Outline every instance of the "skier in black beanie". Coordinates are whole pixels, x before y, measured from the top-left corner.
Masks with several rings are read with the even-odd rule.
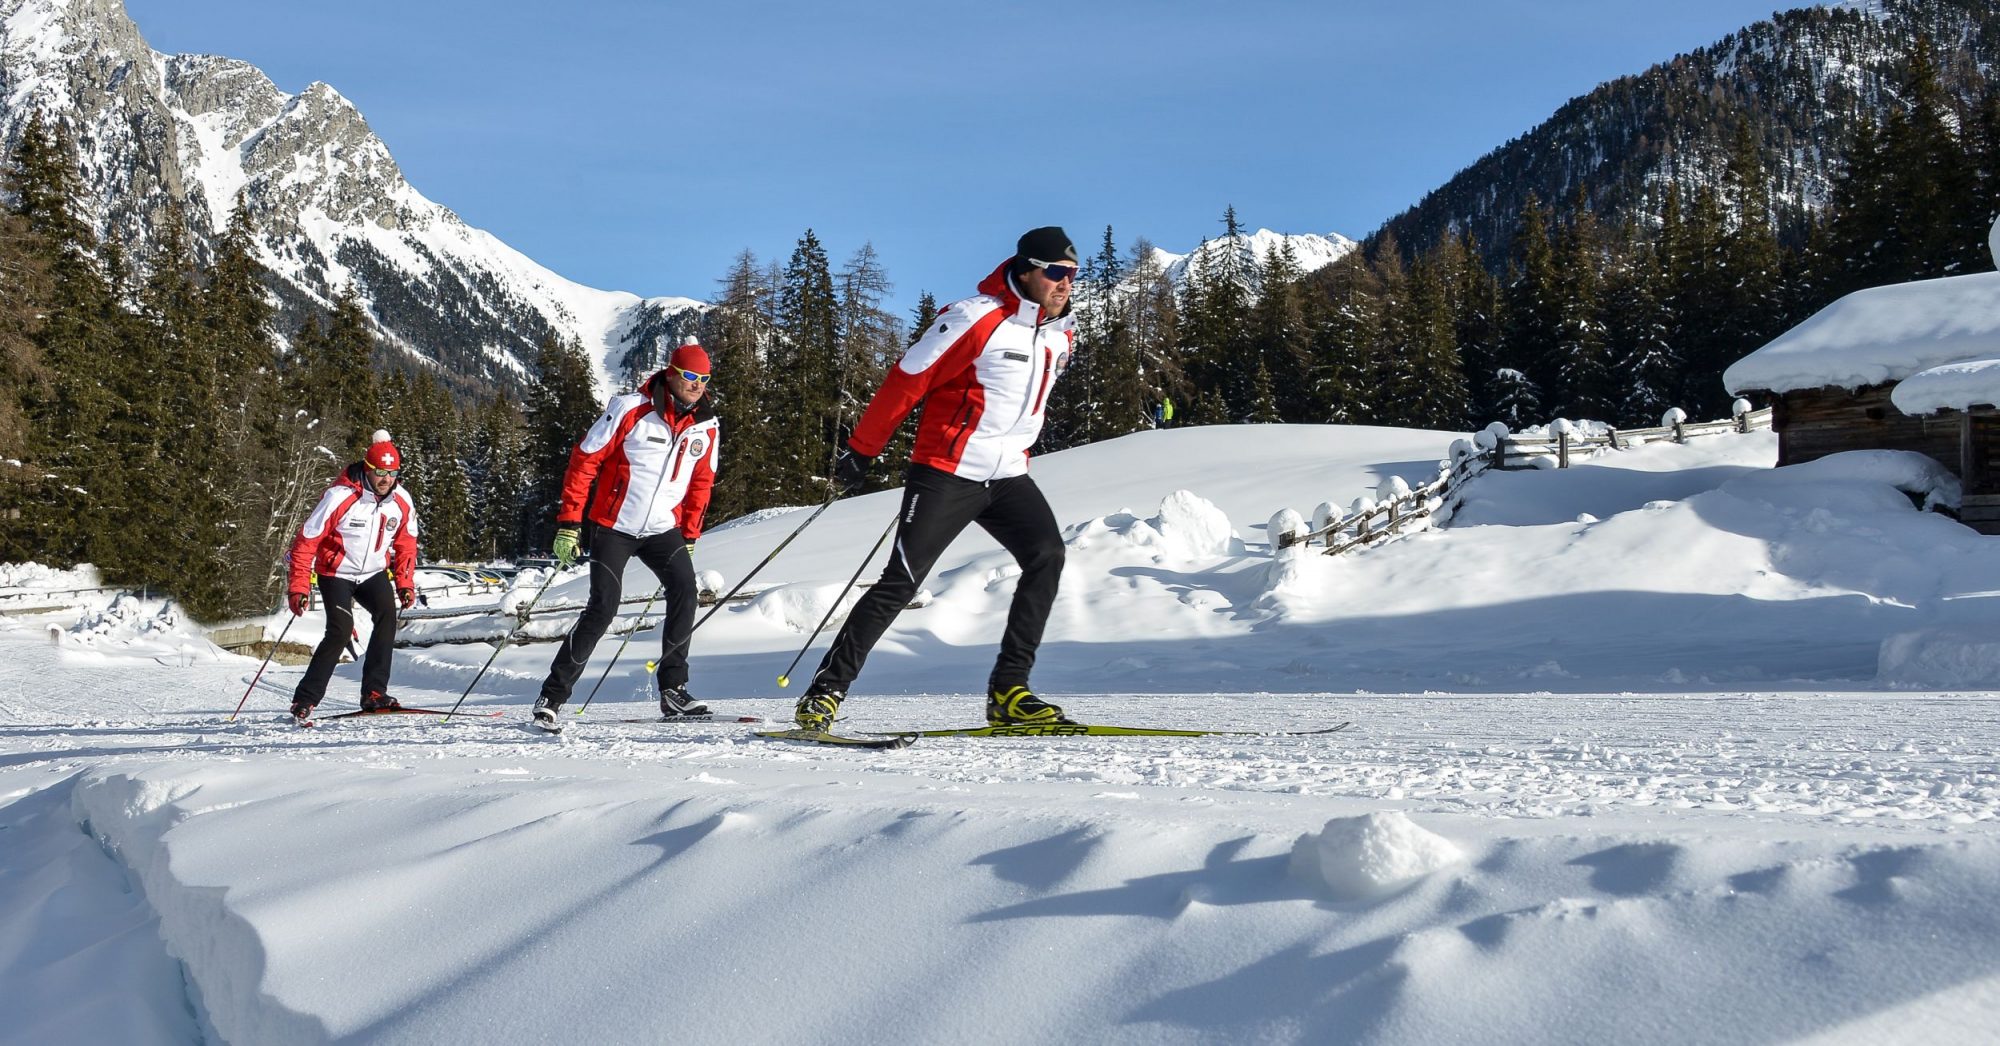
[[[1042,700],[1029,688],[1029,674],[1058,589],[1065,549],[1054,515],[1028,472],[1028,450],[1040,434],[1053,384],[1068,366],[1075,345],[1070,299],[1078,269],[1075,246],[1061,228],[1047,225],[1021,235],[1014,256],[1000,263],[979,285],[977,295],[948,305],[889,372],[839,452],[834,478],[843,496],[859,492],[871,464],[912,410],[926,401],[911,454],[892,560],[850,613],[794,711],[801,728],[826,732],[869,651],[908,602],[948,545],[969,524],[976,523],[1014,556],[1021,568],[999,652],[987,686],[987,720],[997,726],[1069,724],[1061,709]]]

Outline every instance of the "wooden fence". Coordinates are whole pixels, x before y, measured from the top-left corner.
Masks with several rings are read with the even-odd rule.
[[[1497,423],[1474,434],[1473,440],[1455,440],[1435,479],[1413,489],[1398,476],[1384,481],[1373,498],[1358,498],[1343,515],[1323,503],[1308,530],[1290,509],[1273,516],[1271,527],[1277,550],[1318,541],[1325,545],[1324,554],[1337,555],[1408,531],[1417,525],[1442,525],[1459,506],[1467,483],[1489,470],[1547,467],[1541,463],[1553,458],[1556,468],[1568,468],[1574,459],[1664,441],[1683,443],[1696,436],[1748,432],[1771,427],[1771,409],[1751,411],[1742,403],[1732,419],[1689,424],[1680,410],[1668,411],[1667,424],[1652,428],[1577,432],[1567,422],[1558,422],[1550,435],[1516,436]]]

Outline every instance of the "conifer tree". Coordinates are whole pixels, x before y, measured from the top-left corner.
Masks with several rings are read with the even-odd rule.
[[[124,500],[122,463],[106,436],[119,397],[100,377],[106,345],[116,345],[126,327],[94,232],[80,216],[81,185],[68,139],[35,115],[23,129],[9,184],[27,228],[27,249],[48,273],[50,294],[35,330],[36,347],[50,379],[28,402],[26,412],[33,434],[29,448],[40,479],[39,496],[21,506],[20,535],[32,535],[32,546],[19,550],[23,557],[66,566],[95,557],[100,513]]]
[[[836,440],[843,426],[843,389],[839,369],[839,307],[825,251],[810,228],[797,243],[779,286],[777,317],[778,338],[772,358],[772,389],[787,409],[774,420],[771,467],[781,497],[794,503],[818,501],[824,496]],[[850,427],[855,417],[850,409],[844,421]]]
[[[905,345],[913,344],[938,316],[939,310],[935,297],[930,291],[923,291],[920,296],[918,303],[912,311],[912,322],[905,339]]]
[[[476,407],[469,428],[476,435],[465,449],[464,458],[469,489],[471,554],[480,557],[513,558],[528,549],[520,537],[518,523],[523,518],[528,480],[525,425],[522,416],[503,392]]]
[[[325,328],[304,342],[314,353],[307,363],[304,404],[320,419],[330,446],[337,453],[358,455],[365,448],[367,436],[377,427],[378,399],[373,368],[374,337],[352,286],[339,291]]]
[[[121,393],[105,434],[107,443],[120,457],[124,483],[121,499],[101,507],[95,557],[106,581],[118,585],[164,587],[176,581],[180,599],[198,617],[217,617],[226,609],[227,593],[211,570],[209,552],[224,539],[227,509],[208,480],[215,448],[216,385],[212,357],[202,349],[200,290],[182,213],[170,206],[161,225],[148,277],[138,295],[140,311],[121,325],[123,350],[103,362],[103,377]],[[147,524],[167,505],[186,522],[163,534]]]
[[[1741,355],[1739,340],[1724,326],[1732,314],[1736,280],[1724,242],[1726,217],[1719,194],[1711,186],[1698,190],[1693,205],[1683,212],[1669,254],[1674,268],[1665,273],[1669,308],[1674,320],[1673,342],[1682,357],[1683,371],[1673,394],[1674,404],[1695,417],[1711,416],[1721,398],[1721,373]]]
[[[216,243],[203,298],[202,348],[211,357],[217,407],[213,458],[203,477],[227,509],[227,536],[211,549],[212,572],[229,586],[228,602],[233,612],[244,613],[277,605],[285,583],[284,553],[319,491],[329,469],[310,410],[286,390],[273,327],[275,312],[266,292],[266,273],[257,258],[256,230],[240,197],[223,234]]]
[[[32,535],[15,536],[24,507],[39,496],[40,476],[29,416],[30,405],[50,394],[50,371],[44,363],[37,339],[52,295],[48,258],[35,250],[28,221],[14,206],[0,206],[0,557],[18,558],[33,540]],[[7,181],[11,187],[13,178],[10,165]]]
[[[1532,194],[1523,206],[1513,244],[1514,265],[1507,284],[1505,303],[1507,327],[1503,335],[1499,366],[1519,370],[1539,394],[1556,386],[1556,376],[1552,371],[1561,323],[1562,289],[1554,248],[1548,230],[1548,212]],[[1510,397],[1518,401],[1518,383],[1508,379]]]
[[[1375,369],[1374,355],[1379,324],[1379,283],[1371,267],[1357,250],[1323,270],[1314,281],[1324,288],[1327,307],[1313,333],[1314,373],[1314,397],[1323,413],[1320,421],[1337,424],[1367,424],[1376,422],[1378,402],[1369,385]]]
[[[703,343],[711,356],[713,375],[709,392],[720,423],[721,466],[709,509],[710,519],[725,520],[762,507],[782,504],[780,478],[770,464],[775,455],[774,439],[784,430],[786,403],[771,391],[764,357],[777,340],[771,316],[777,292],[752,252],[744,249],[721,279],[717,303],[704,319]]]
[[[1602,312],[1601,291],[1602,250],[1596,222],[1584,199],[1579,198],[1562,236],[1558,256],[1559,271],[1557,321],[1552,357],[1542,370],[1553,377],[1545,405],[1560,415],[1598,420],[1614,419],[1618,407],[1612,384]]]
[[[1493,397],[1491,412],[1493,419],[1505,423],[1512,431],[1546,422],[1538,391],[1529,377],[1522,371],[1509,367],[1497,368],[1490,384]]]
[[[540,378],[525,397],[526,432],[523,451],[526,479],[519,533],[522,547],[537,550],[549,548],[553,540],[562,484],[572,447],[585,435],[603,406],[595,391],[591,367],[580,344],[568,339],[545,338],[538,348],[536,370]]]
[[[1375,276],[1376,316],[1369,366],[1364,379],[1374,401],[1371,413],[1377,424],[1414,425],[1414,405],[1420,395],[1421,380],[1417,368],[1414,319],[1410,305],[1410,288],[1400,246],[1392,233],[1385,233],[1376,244],[1370,264]]]
[[[1303,423],[1317,416],[1312,395],[1312,324],[1308,314],[1302,273],[1291,240],[1286,240],[1266,255],[1258,279],[1262,291],[1253,309],[1253,334],[1257,357],[1272,388],[1278,420]]]
[[[1490,386],[1498,365],[1500,334],[1505,327],[1499,282],[1479,264],[1480,250],[1469,232],[1458,238],[1447,237],[1440,246],[1440,267],[1450,281],[1450,297],[1454,321],[1454,338],[1466,379],[1467,417],[1476,423],[1492,417],[1493,396]]]
[[[1451,300],[1454,276],[1450,254],[1457,241],[1448,238],[1413,265],[1408,281],[1408,321],[1405,326],[1410,365],[1415,379],[1402,410],[1402,424],[1425,428],[1454,429],[1463,426],[1467,412],[1466,384],[1456,336],[1456,319]]]
[[[1122,267],[1124,294],[1112,301],[1113,321],[1129,352],[1134,381],[1131,407],[1139,416],[1121,419],[1115,409],[1107,408],[1108,435],[1119,435],[1145,427],[1149,418],[1171,398],[1180,406],[1190,403],[1192,388],[1181,369],[1177,341],[1178,322],[1175,290],[1159,260],[1156,248],[1142,236],[1133,242]]]
[[[1664,281],[1655,249],[1628,236],[1626,249],[1618,252],[1605,284],[1605,313],[1610,357],[1613,361],[1618,407],[1610,421],[1625,428],[1657,425],[1663,412],[1674,405],[1670,398],[1681,368],[1671,337],[1672,318],[1660,296]]]
[[[1219,423],[1247,418],[1254,370],[1255,349],[1250,336],[1249,311],[1254,270],[1247,256],[1248,246],[1232,206],[1223,216],[1224,236],[1217,241],[1204,241],[1189,258],[1179,309],[1180,327],[1178,337],[1183,370],[1198,391],[1216,393],[1220,403],[1220,422],[1203,420],[1218,414],[1202,406],[1199,397],[1187,420],[1192,424]]]
[[[1718,255],[1723,274],[1720,327],[1708,374],[1696,376],[1693,396],[1686,407],[1698,417],[1724,417],[1733,398],[1722,386],[1722,373],[1731,363],[1768,342],[1786,327],[1787,309],[1781,284],[1783,263],[1769,197],[1769,183],[1746,119],[1739,123],[1724,186],[1731,211]]]

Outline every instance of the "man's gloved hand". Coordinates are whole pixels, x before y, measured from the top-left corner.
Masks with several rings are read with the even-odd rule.
[[[302,616],[306,611],[308,603],[308,594],[304,592],[290,592],[287,597],[289,610],[296,616]]]
[[[401,609],[409,609],[417,602],[417,590],[413,587],[400,587],[397,591]]]
[[[553,557],[559,566],[566,569],[572,566],[577,559],[580,534],[580,527],[561,527],[557,530],[552,548]]]
[[[866,481],[868,472],[874,460],[871,456],[861,454],[847,446],[843,446],[834,464],[834,485],[841,497],[852,496]]]

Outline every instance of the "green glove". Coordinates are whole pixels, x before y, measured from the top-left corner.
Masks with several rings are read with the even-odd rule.
[[[687,541],[685,544],[685,549],[691,560],[695,550],[695,542],[691,541]]]
[[[554,559],[560,567],[567,568],[573,565],[578,555],[578,543],[580,535],[580,527],[562,527],[557,530],[552,549]]]

